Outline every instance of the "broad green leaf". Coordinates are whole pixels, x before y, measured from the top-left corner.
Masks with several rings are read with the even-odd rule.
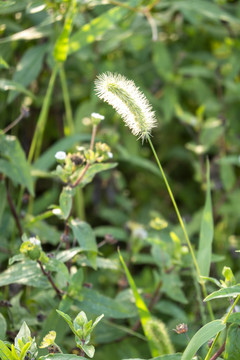
[[[227,288],[223,288],[219,290],[212,293],[205,298],[204,301],[208,301],[217,298],[230,297],[234,297],[240,295],[240,286],[239,284]]]
[[[234,312],[236,313],[231,313],[231,314],[227,320],[227,323],[234,323],[238,324],[239,327],[240,325],[240,312]]]
[[[84,25],[81,29],[74,33],[70,39],[69,46],[69,54],[80,50],[85,46],[90,44],[94,42],[106,32],[109,32],[113,26],[115,24],[119,22],[129,13],[132,14],[126,6],[135,7],[139,4],[140,6],[141,1],[137,0],[132,0],[125,3],[125,7],[115,7],[105,12],[101,15],[95,18],[87,24]]]
[[[133,308],[132,304],[128,305],[128,302],[125,302],[105,296],[96,291],[92,289],[82,288],[81,295],[83,297],[83,301],[78,301],[78,307],[86,313],[90,313],[99,316],[103,313],[105,317],[117,319],[124,319],[134,317],[137,315],[137,311]]]
[[[60,195],[59,202],[62,213],[65,220],[69,217],[72,207],[72,202],[73,202],[72,198],[73,196],[73,192],[72,188],[68,187],[63,187],[63,189]]]
[[[114,238],[121,241],[121,240],[124,241],[127,239],[127,234],[126,230],[122,229],[121,227],[109,226],[97,226],[99,227],[95,227],[94,230],[95,236],[100,237],[105,237],[105,235],[109,234],[113,236],[113,238]]]
[[[83,187],[92,181],[95,175],[100,172],[104,171],[109,170],[116,167],[117,165],[117,163],[103,163],[99,164],[94,164],[90,166],[83,178],[83,179],[78,186],[82,188]],[[82,171],[81,169],[79,173]]]
[[[73,257],[84,250],[79,247],[75,247],[68,250],[64,250],[56,254],[56,259],[60,261],[65,263],[66,262],[73,258]]]
[[[95,351],[95,349],[93,345],[82,345],[81,347],[88,357],[93,358]]]
[[[48,354],[48,355],[40,357],[39,360],[70,360],[83,360],[87,359],[85,357],[81,357],[77,355],[67,354]]]
[[[77,240],[81,248],[88,253],[87,256],[91,264],[95,269],[96,267],[96,259],[98,248],[97,250],[97,245],[95,237],[93,230],[90,225],[85,222],[75,219],[73,219],[70,224],[71,227],[73,231],[74,236]]]
[[[36,287],[43,288],[47,288],[50,286],[48,280],[43,275],[41,271],[36,262],[29,260],[19,263],[17,263],[10,267],[6,270],[0,274],[0,286],[3,286],[16,283]]]
[[[229,328],[227,333],[227,337],[226,342],[224,359],[227,360],[239,360],[240,358],[240,328],[238,324],[231,324]]]
[[[16,70],[13,76],[13,81],[18,83],[25,87],[31,84],[38,76],[41,70],[44,56],[46,52],[47,48],[47,44],[43,44],[32,47],[30,47],[24,54],[17,65]],[[11,91],[8,96],[8,103],[12,102],[18,94],[17,92]]]
[[[175,353],[177,354],[165,355],[156,357],[153,359],[149,359],[152,360],[181,360],[181,356],[183,356],[179,353]],[[139,358],[135,358],[133,359],[123,359],[126,360],[144,360]]]
[[[33,93],[25,88],[21,83],[14,81],[6,79],[1,79],[0,82],[0,90],[6,91],[13,90],[24,94],[30,96],[28,97],[34,98],[34,97]]]
[[[25,9],[28,3],[28,0],[23,0],[20,2],[17,0],[6,0],[1,2],[0,3],[0,11],[1,15],[15,13],[19,11],[21,11]]]
[[[80,294],[82,288],[83,280],[84,280],[83,271],[81,267],[80,269],[78,269],[76,273],[73,274],[70,280],[68,289],[67,291],[69,296],[74,297],[77,295],[81,295]]]
[[[153,45],[153,63],[155,66],[157,72],[160,76],[160,77],[164,79],[168,79],[173,71],[173,64],[170,51],[168,50],[168,46],[163,42],[155,42]]]
[[[213,224],[212,205],[211,201],[210,178],[210,172],[209,161],[207,161],[207,175],[206,173],[207,181],[207,186],[206,197],[202,220],[201,224],[200,237],[198,253],[197,260],[200,272],[200,274],[204,276],[208,276],[210,268],[212,252],[212,243],[214,230],[213,229]]]
[[[205,325],[192,337],[185,350],[183,353],[181,360],[192,360],[192,359],[200,347],[205,343],[211,338],[215,336],[218,332],[222,331],[226,326],[221,320],[215,320],[211,322],[210,322]]]
[[[3,315],[0,312],[0,339],[4,339],[6,335],[7,325],[6,321]]]
[[[65,312],[59,311],[61,310],[56,310],[59,315],[66,321],[70,328],[77,337],[78,337],[78,335],[74,327],[71,319],[69,315],[64,313]]]
[[[232,189],[236,181],[236,176],[234,170],[233,165],[229,163],[220,163],[220,175],[222,183],[226,191],[228,191]]]
[[[33,182],[30,171],[30,167],[26,159],[25,155],[19,142],[16,137],[7,135],[0,134],[0,156],[4,158],[0,158],[0,166],[1,172],[7,176],[15,183],[25,186],[29,191],[31,195],[34,195]]]
[[[40,25],[31,27],[22,31],[18,32],[14,34],[1,39],[0,40],[0,44],[20,40],[25,40],[40,39],[47,36],[51,34],[51,29],[50,24],[60,20],[59,16],[57,20],[55,16],[54,18],[50,16],[45,19],[44,20]]]
[[[61,62],[65,62],[67,58],[67,56],[69,49],[69,39],[72,29],[72,25],[74,16],[76,9],[76,0],[71,0],[65,19],[64,26],[62,32],[59,37],[55,45],[53,53],[55,60]]]
[[[31,333],[30,330],[25,321],[24,321],[16,337],[15,338],[14,342],[15,348],[21,350],[21,348],[19,346],[19,340],[21,340],[22,341],[24,345],[29,342],[29,337],[31,337]]]
[[[14,359],[11,352],[7,346],[6,346],[2,340],[0,340],[0,356],[2,360],[14,360]]]
[[[128,269],[120,252],[119,250],[119,257],[124,269],[130,286],[133,292],[134,297],[135,299],[135,303],[138,310],[139,315],[143,329],[145,335],[148,341],[149,346],[153,357],[160,355],[160,350],[158,345],[154,340],[151,333],[150,328],[154,331],[152,328],[152,324],[153,320],[149,311],[142,298],[138,292],[136,285]],[[171,342],[166,332],[166,337],[169,342],[170,345],[172,343]],[[171,346],[165,350],[171,352]]]

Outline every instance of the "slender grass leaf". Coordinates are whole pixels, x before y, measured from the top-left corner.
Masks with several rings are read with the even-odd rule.
[[[7,176],[15,183],[25,186],[29,191],[31,195],[34,195],[33,182],[30,171],[30,167],[26,159],[25,155],[19,142],[17,138],[13,136],[6,136],[0,133],[0,156],[3,157],[0,161],[0,166],[1,172]]]
[[[201,328],[192,338],[183,353],[181,360],[192,360],[192,359],[201,346],[205,343],[211,338],[215,336],[218,332],[222,331],[226,326],[221,320],[215,320],[213,321],[208,323]]]
[[[72,29],[72,24],[74,16],[76,9],[76,0],[71,0],[67,14],[65,18],[64,26],[62,32],[59,37],[55,45],[53,53],[55,60],[61,62],[65,62],[67,58],[67,56],[69,49],[69,39]]]
[[[23,56],[20,60],[16,68],[16,70],[13,76],[13,81],[18,83],[25,87],[31,84],[38,76],[41,70],[43,62],[43,59],[47,49],[48,44],[42,44],[30,48],[25,52]],[[19,93],[15,91],[11,91],[8,96],[7,102],[10,103],[15,99],[18,94]]]
[[[130,286],[133,292],[134,297],[135,299],[135,303],[138,310],[139,315],[144,332],[145,335],[148,341],[149,346],[153,357],[155,357],[161,354],[161,350],[159,348],[158,343],[154,341],[153,335],[156,331],[157,329],[157,333],[161,333],[159,331],[159,327],[156,328],[155,320],[153,319],[152,318],[150,313],[147,307],[139,294],[135,283],[128,269],[120,252],[119,250],[119,257],[124,269]],[[164,335],[166,337],[165,342],[168,341],[170,345],[171,345],[170,338],[169,340],[168,336],[166,332]],[[166,351],[170,350],[171,346],[165,349]]]
[[[0,82],[0,89],[4,91],[7,91],[12,90],[17,91],[21,93],[23,93],[27,95],[32,98],[34,98],[35,97],[32,92],[26,89],[21,83],[14,81],[6,79],[1,79]]]
[[[0,196],[1,200],[0,205],[0,223],[1,225],[2,215],[3,215],[6,203],[7,196],[6,195],[6,187],[4,181],[1,181],[0,184]],[[1,166],[0,168],[1,170]]]
[[[70,38],[69,47],[69,54],[78,51],[85,46],[91,44],[102,36],[105,32],[109,32],[113,25],[119,22],[129,13],[132,11],[127,8],[128,6],[134,8],[139,4],[140,6],[141,1],[137,0],[132,0],[125,3],[125,7],[115,7],[105,12],[101,15],[99,17],[95,18],[87,24],[86,24]]]
[[[225,350],[225,354],[224,359],[227,360],[239,360],[240,358],[240,328],[238,324],[231,324],[229,328],[227,334],[226,345]]]
[[[227,288],[223,288],[219,290],[212,293],[205,298],[204,301],[208,301],[213,299],[227,297],[234,297],[240,295],[240,285],[235,285]]]
[[[202,220],[201,224],[200,237],[198,253],[197,260],[201,275],[205,276],[209,276],[209,272],[210,268],[212,252],[212,244],[214,231],[213,226],[212,204],[211,202],[210,179],[210,170],[209,163],[207,160],[207,175],[206,173],[207,181],[207,188],[206,197]]]

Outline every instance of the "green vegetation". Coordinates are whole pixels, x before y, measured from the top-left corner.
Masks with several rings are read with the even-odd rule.
[[[240,3],[233,0],[121,0],[6,0],[0,2],[0,107],[1,111],[0,156],[0,360],[67,360],[90,358],[97,360],[123,359],[192,360],[240,360],[239,336],[240,316],[239,304],[240,290],[239,243],[240,235],[240,192],[239,188],[240,162],[240,102]]]

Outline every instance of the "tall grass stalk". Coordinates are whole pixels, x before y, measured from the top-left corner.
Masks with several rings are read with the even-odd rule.
[[[59,69],[59,65],[56,63],[54,66],[49,82],[46,94],[44,99],[42,108],[39,116],[34,134],[31,145],[29,153],[28,158],[29,163],[31,163],[33,159],[36,161],[40,154],[41,150],[44,132],[46,125],[52,95],[56,78]]]
[[[191,254],[199,282],[200,282],[202,289],[202,291],[205,298],[207,294],[207,293],[204,281],[201,279],[201,275],[200,271],[195,254],[188,235],[184,222],[182,218],[176,202],[173,194],[168,181],[166,177],[163,169],[152,142],[149,135],[147,135],[147,139],[151,148],[159,168],[166,186],[170,197],[172,202],[179,221],[181,227],[188,246]],[[214,316],[210,302],[207,302],[207,306],[208,308],[209,314],[212,320],[214,320]]]

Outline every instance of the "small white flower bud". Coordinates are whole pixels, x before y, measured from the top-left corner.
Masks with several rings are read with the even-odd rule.
[[[64,151],[58,151],[55,155],[56,160],[63,161],[65,160],[67,155],[66,154]]]

